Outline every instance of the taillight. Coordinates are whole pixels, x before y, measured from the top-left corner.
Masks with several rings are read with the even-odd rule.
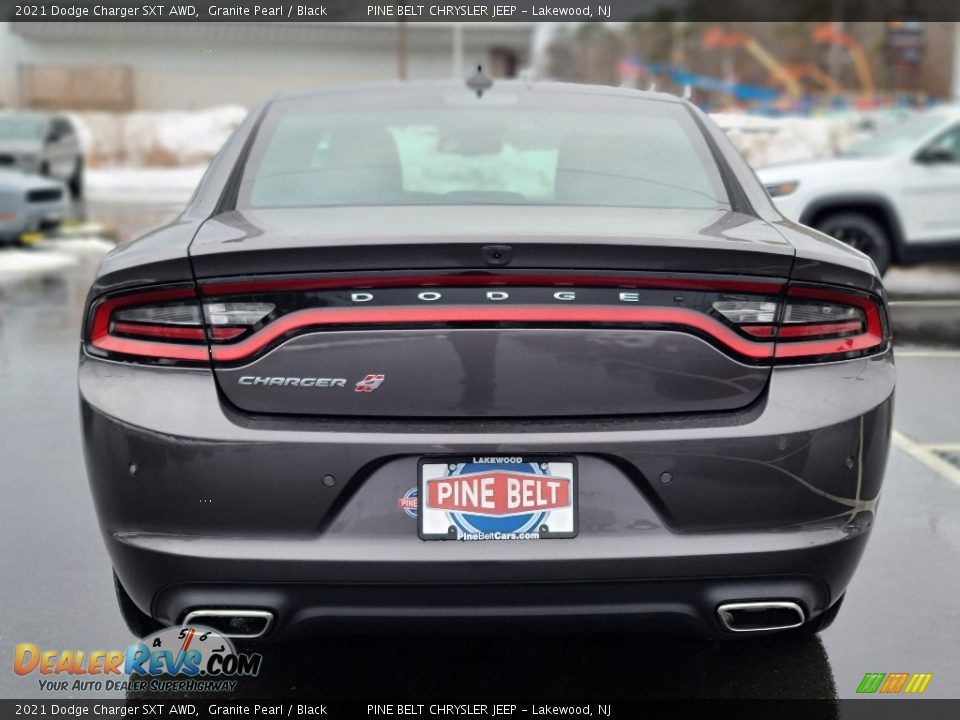
[[[299,333],[348,329],[438,326],[508,326],[612,327],[671,330],[694,334],[744,363],[796,363],[847,359],[884,350],[890,339],[881,299],[863,292],[809,284],[787,286],[783,281],[700,277],[507,275],[470,274],[462,276],[395,276],[233,281],[192,286],[183,285],[111,296],[95,301],[88,317],[87,347],[92,354],[158,363],[246,363]]]
[[[790,286],[783,299],[775,301],[768,299],[743,296],[726,296],[713,303],[713,309],[743,332],[756,338],[776,340],[774,359],[785,361],[833,360],[854,357],[881,349],[887,344],[886,323],[880,303],[870,296],[856,292],[808,286]]]
[[[88,327],[88,346],[95,353],[146,358],[158,362],[182,361],[199,362],[209,360],[209,341],[217,343],[236,339],[257,326],[274,308],[273,303],[255,302],[221,302],[200,304],[193,288],[176,288],[135,293],[103,299],[93,305]]]
[[[775,358],[787,361],[831,360],[855,357],[879,351],[886,347],[889,339],[888,324],[880,301],[864,293],[808,286],[791,286],[787,292],[783,317],[779,328]]]

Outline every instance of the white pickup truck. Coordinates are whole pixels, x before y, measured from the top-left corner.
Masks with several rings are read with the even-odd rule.
[[[757,174],[778,207],[786,217],[817,229],[853,246],[871,257],[882,274],[890,264],[908,264],[921,260],[960,259],[960,107],[943,107],[921,113],[899,124],[887,127],[835,158],[772,166],[758,170]]]

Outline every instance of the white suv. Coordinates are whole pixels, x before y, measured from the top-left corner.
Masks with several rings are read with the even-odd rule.
[[[758,170],[757,174],[785,217],[813,227],[870,255],[882,274],[889,265],[960,256],[960,107],[943,107],[919,114],[900,124],[884,128],[872,137],[835,158],[774,166]]]

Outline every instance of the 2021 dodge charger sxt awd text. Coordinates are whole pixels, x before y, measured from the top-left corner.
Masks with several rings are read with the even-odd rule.
[[[89,296],[79,369],[86,463],[124,614],[133,630],[145,633],[160,624],[201,623],[233,636],[287,636],[343,619],[573,616],[648,619],[715,636],[825,627],[835,616],[873,525],[888,449],[895,374],[883,288],[869,258],[830,238],[784,219],[724,135],[693,105],[671,96],[608,88],[503,82],[475,92],[456,83],[350,88],[278,96],[253,111],[216,158],[178,221],[106,256]]]

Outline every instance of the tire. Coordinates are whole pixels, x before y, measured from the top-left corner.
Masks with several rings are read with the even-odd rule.
[[[71,196],[74,201],[79,201],[83,199],[84,189],[84,159],[81,157],[77,159],[74,171],[68,182],[68,186]]]
[[[811,620],[805,623],[801,628],[804,634],[813,635],[825,630],[832,625],[838,614],[845,598],[845,593],[829,608]]]
[[[873,261],[882,277],[891,263],[891,244],[887,231],[872,218],[861,213],[851,212],[842,212],[826,216],[816,223],[816,229],[868,255]]]
[[[162,627],[155,619],[144,613],[136,606],[120,582],[114,571],[113,578],[118,604],[122,616],[130,632],[138,638],[142,638],[158,630]]]

